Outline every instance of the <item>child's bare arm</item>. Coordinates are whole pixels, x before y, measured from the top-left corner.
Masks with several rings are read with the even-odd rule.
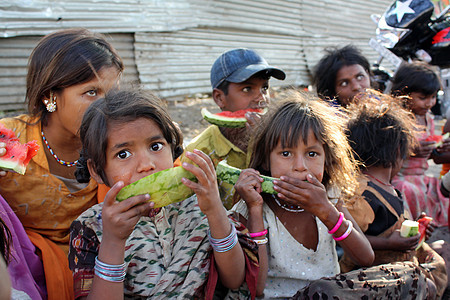
[[[217,181],[214,165],[208,156],[199,150],[194,150],[193,153],[187,151],[186,156],[198,166],[195,166],[184,162],[182,166],[196,176],[199,182],[195,183],[187,179],[183,179],[183,183],[194,191],[197,195],[199,206],[203,213],[207,216],[211,235],[215,239],[222,239],[229,236],[233,228],[227,216],[226,211],[221,202],[218,190]],[[243,250],[238,242],[234,247],[224,252],[220,252],[214,251],[214,256],[220,279],[225,286],[231,289],[236,289],[244,282],[245,276],[245,260]]]
[[[372,246],[373,250],[392,250],[403,251],[414,250],[418,244],[420,237],[420,233],[415,236],[407,238],[400,236],[399,230],[395,230],[389,237],[382,237],[366,235],[367,238]]]
[[[265,229],[263,219],[263,199],[261,195],[261,182],[264,180],[259,176],[259,172],[253,169],[244,169],[241,173],[235,187],[236,191],[246,203],[248,211],[248,220],[246,220],[246,225],[250,233],[254,233],[263,232]],[[267,244],[260,244],[258,248],[259,268],[257,281],[256,296],[262,296],[263,294],[267,277],[268,267],[268,261]],[[262,240],[265,236],[255,238]]]
[[[141,216],[148,215],[150,210],[154,204],[153,202],[147,203],[150,199],[149,194],[132,197],[121,202],[115,200],[118,193],[124,185],[122,181],[118,181],[106,195],[103,204],[102,213],[103,235],[98,254],[98,260],[106,264],[119,265],[124,263],[125,244],[127,239],[134,229],[135,226]],[[104,280],[94,275],[92,287],[87,299],[98,299],[102,298],[109,299],[123,299],[123,283],[115,283]]]

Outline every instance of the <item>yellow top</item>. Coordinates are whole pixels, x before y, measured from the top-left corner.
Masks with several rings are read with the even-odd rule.
[[[56,243],[67,255],[69,247],[69,229],[72,222],[87,209],[97,203],[97,182],[92,178],[86,187],[78,191],[71,193],[62,180],[50,174],[48,165],[40,132],[41,128],[40,122],[34,125],[35,120],[28,115],[23,115],[13,118],[6,118],[0,120],[5,126],[13,130],[22,144],[35,139],[40,147],[37,153],[29,163],[25,175],[10,172],[4,177],[0,177],[0,193],[9,204],[27,230],[31,230]]]
[[[230,166],[236,167],[242,169],[247,168],[250,158],[250,151],[246,153],[228,140],[220,131],[219,127],[215,125],[212,125],[205,129],[202,133],[192,140],[190,144],[186,146],[185,151],[191,152],[195,149],[201,150],[210,157],[215,166],[221,161],[225,159]],[[225,182],[219,181],[219,190],[222,202],[227,209],[231,209],[233,202],[234,186]],[[191,162],[183,154],[181,158],[181,162]]]

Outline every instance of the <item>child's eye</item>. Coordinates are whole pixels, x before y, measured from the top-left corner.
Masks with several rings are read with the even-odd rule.
[[[152,144],[150,147],[152,151],[158,151],[162,149],[163,147],[163,143],[159,142]]]
[[[116,156],[120,159],[125,159],[129,157],[130,155],[131,157],[131,153],[130,152],[126,150],[123,150],[119,152]]]
[[[364,79],[366,77],[362,74],[360,74],[357,76],[357,80],[359,80],[359,81]]]
[[[339,84],[341,87],[346,87],[348,84],[348,82],[346,81],[344,81]]]
[[[308,151],[308,156],[311,157],[315,157],[319,154],[317,152],[311,151],[309,153]]]
[[[93,97],[97,96],[97,90],[93,89],[88,91],[87,90],[86,94]]]
[[[247,93],[250,92],[251,88],[249,87],[244,87],[242,90],[242,91]]]
[[[289,157],[291,153],[288,151],[282,151],[281,154],[283,157]]]

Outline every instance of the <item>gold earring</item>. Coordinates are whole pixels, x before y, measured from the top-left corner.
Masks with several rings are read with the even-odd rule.
[[[50,92],[50,100],[45,99],[44,102],[44,103],[46,106],[47,111],[51,113],[56,111],[56,96],[52,93],[54,92]]]

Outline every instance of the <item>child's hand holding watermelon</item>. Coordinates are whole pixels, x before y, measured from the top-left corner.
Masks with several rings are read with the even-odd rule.
[[[443,135],[431,135],[426,138],[425,141],[432,142],[434,142],[434,147],[437,148],[442,147],[444,144],[444,142],[448,142],[450,141],[446,141],[449,139],[450,133],[446,133]]]

